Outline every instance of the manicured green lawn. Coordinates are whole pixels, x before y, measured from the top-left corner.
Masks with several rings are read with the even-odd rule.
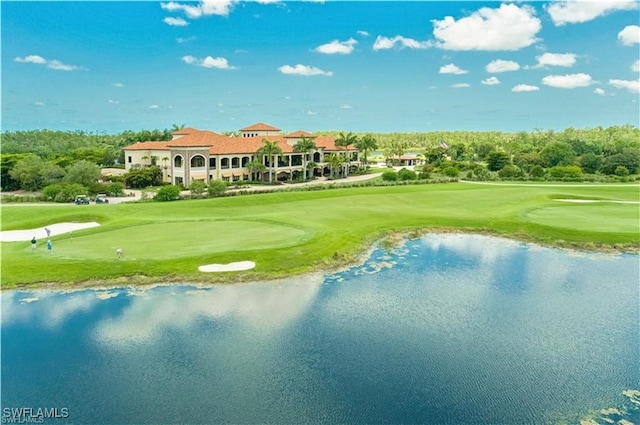
[[[2,243],[2,288],[54,282],[58,285],[147,283],[169,281],[197,281],[224,282],[273,278],[341,265],[355,261],[366,246],[388,233],[413,229],[487,232],[547,244],[580,247],[638,250],[640,246],[639,205],[604,203],[593,204],[563,203],[555,199],[567,198],[638,201],[640,197],[639,185],[617,186],[491,186],[458,183],[448,184],[338,189],[303,192],[276,193],[178,202],[75,206],[1,206],[2,230],[37,228],[55,223],[97,221],[102,226],[53,237],[54,255],[48,255],[42,247],[36,254],[31,252],[28,242]],[[225,263],[245,260],[255,261],[256,269],[240,272],[205,274],[198,272],[198,266],[213,263]],[[115,250],[122,247],[126,256],[122,260],[116,259]]]

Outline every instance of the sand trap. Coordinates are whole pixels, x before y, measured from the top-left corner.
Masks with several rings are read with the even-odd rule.
[[[198,267],[199,271],[204,272],[219,272],[238,271],[247,270],[251,269],[255,267],[255,263],[251,261],[242,261],[240,262],[236,262],[225,264],[212,264],[200,266]]]
[[[45,230],[45,227],[51,230],[50,237],[71,232],[75,230],[78,230],[100,226],[100,224],[96,222],[79,223],[73,222],[69,222],[67,223],[57,223],[33,229],[24,230],[0,231],[0,242],[6,242],[29,241],[34,237],[37,239],[47,239],[47,234]]]
[[[636,201],[629,201],[607,200],[599,200],[579,199],[556,199],[556,201],[564,202],[581,203],[610,203],[631,204],[640,204],[640,202]]]

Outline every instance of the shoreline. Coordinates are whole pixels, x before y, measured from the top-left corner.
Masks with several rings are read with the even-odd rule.
[[[528,245],[535,245],[542,248],[563,250],[583,253],[619,255],[640,255],[640,244],[625,246],[608,245],[595,242],[573,242],[561,240],[548,243],[526,234],[504,234],[488,229],[428,228],[408,229],[382,235],[365,242],[361,250],[356,254],[347,258],[332,259],[329,264],[312,266],[305,270],[293,274],[285,272],[279,273],[269,272],[263,273],[246,270],[235,272],[231,271],[218,274],[202,273],[198,276],[173,274],[154,276],[139,274],[111,278],[91,279],[73,282],[47,281],[25,284],[20,284],[10,287],[0,286],[0,292],[16,290],[50,290],[68,292],[91,289],[98,290],[106,290],[118,288],[130,288],[145,289],[158,286],[193,285],[201,288],[219,285],[248,284],[258,284],[266,282],[274,282],[316,275],[324,276],[362,265],[376,248],[391,249],[399,247],[408,241],[418,239],[430,234],[458,234],[477,235],[504,239]],[[225,273],[235,273],[230,276]]]

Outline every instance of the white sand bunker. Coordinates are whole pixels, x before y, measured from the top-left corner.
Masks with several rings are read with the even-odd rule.
[[[602,200],[582,199],[555,199],[558,201],[562,202],[585,203],[608,203],[631,204],[640,204],[640,202],[636,201],[632,201],[612,200]]]
[[[45,239],[49,237],[67,233],[78,230],[100,226],[100,224],[96,222],[79,223],[77,222],[66,222],[64,223],[57,223],[33,229],[6,231],[0,231],[0,242],[7,242],[30,241],[34,236],[37,239]],[[49,235],[47,234],[46,229],[50,231]]]
[[[219,272],[238,271],[247,270],[251,269],[255,267],[255,263],[251,261],[242,261],[240,262],[234,262],[226,264],[212,264],[200,266],[198,268],[199,271],[204,272]]]

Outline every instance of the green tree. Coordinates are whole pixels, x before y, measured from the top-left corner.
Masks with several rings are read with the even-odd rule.
[[[227,189],[227,185],[224,181],[218,180],[212,180],[209,185],[208,188],[208,193],[210,197],[218,197],[223,196],[225,192]]]
[[[362,163],[365,171],[368,165],[368,153],[377,149],[378,149],[378,144],[376,139],[370,134],[367,134],[357,140],[354,144],[355,147],[363,153]]]
[[[335,142],[336,147],[344,148],[344,154],[348,159],[348,149],[352,144],[355,148],[355,145],[358,141],[358,136],[351,132],[345,133],[347,134],[341,132]],[[343,161],[342,165],[344,169],[343,171],[343,175],[345,178],[348,174],[350,161],[346,162]]]
[[[577,158],[577,162],[585,173],[593,174],[597,172],[600,167],[602,163],[602,156],[596,154],[592,152],[588,152],[583,155]]]
[[[254,175],[259,174],[260,176],[260,180],[262,180],[262,175],[266,168],[264,164],[260,161],[255,159],[246,164],[246,166],[249,171],[251,175],[251,180],[256,180]]]
[[[131,188],[143,188],[151,186],[159,186],[162,182],[162,170],[158,166],[153,167],[134,169],[130,170],[124,177],[125,184]]]
[[[41,170],[43,166],[44,162],[38,155],[29,155],[17,161],[9,173],[10,177],[19,183],[20,188],[24,190],[33,191],[39,190],[42,186]]]
[[[262,139],[263,145],[257,152],[257,154],[267,158],[269,165],[269,182],[271,183],[273,180],[273,175],[274,163],[277,163],[278,159],[283,153],[282,149],[278,145],[276,141],[270,141],[266,139]]]
[[[108,186],[107,190],[107,194],[117,197],[124,196],[125,193],[123,184],[119,182],[111,182]]]
[[[569,144],[562,142],[552,142],[544,147],[540,152],[541,164],[545,167],[550,168],[559,165],[564,166],[571,165],[576,157],[576,155],[572,148]]]
[[[506,165],[509,163],[509,157],[507,153],[501,151],[493,150],[487,156],[487,166],[490,171],[498,171],[502,169]]]
[[[330,154],[327,162],[329,166],[330,172],[330,179],[334,179],[337,171],[342,165],[343,163],[342,156],[338,154],[334,153],[333,153],[331,154]]]
[[[307,181],[307,175],[308,153],[315,151],[317,147],[314,140],[309,138],[302,137],[293,147],[295,152],[299,152],[302,153],[303,175],[303,179]]]
[[[518,177],[522,176],[522,171],[517,167],[513,165],[509,164],[506,164],[502,169],[498,171],[498,176],[503,179],[515,178]]]
[[[539,165],[534,165],[531,169],[529,173],[530,177],[534,178],[535,179],[540,179],[544,177],[545,173],[543,167]]]
[[[617,167],[622,166],[626,168],[632,174],[636,174],[640,165],[640,149],[634,148],[624,148],[621,153],[618,153],[605,158],[603,161],[602,169],[605,174],[614,174]]]
[[[65,181],[72,184],[75,183],[88,187],[92,186],[99,179],[101,174],[100,169],[95,163],[85,160],[80,160],[71,165],[67,170],[67,174],[65,178]]]
[[[40,175],[43,187],[45,186],[60,182],[63,180],[66,175],[66,171],[62,167],[51,161],[46,161],[48,162],[44,162],[40,171]]]
[[[178,200],[180,197],[181,188],[179,186],[171,185],[161,186],[153,200],[162,202]]]
[[[24,154],[10,154],[2,153],[0,156],[0,189],[4,191],[11,191],[16,190],[20,188],[20,182],[12,177],[10,173],[13,168],[14,168],[16,163],[27,156],[29,155]]]

